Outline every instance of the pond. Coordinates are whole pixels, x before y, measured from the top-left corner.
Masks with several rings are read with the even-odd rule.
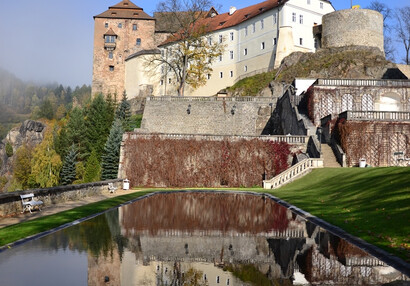
[[[93,218],[4,251],[0,255],[0,285],[217,285],[379,285],[399,280],[409,281],[408,277],[382,261],[278,204],[268,196],[245,193],[205,192],[172,192],[153,194]]]

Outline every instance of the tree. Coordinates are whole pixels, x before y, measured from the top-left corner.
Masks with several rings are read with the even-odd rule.
[[[406,53],[404,59],[405,64],[409,65],[410,63],[409,53],[410,49],[410,6],[405,6],[397,9],[396,13],[397,17],[396,16],[397,23],[395,28],[397,36],[397,41],[402,43],[404,47]]]
[[[60,174],[60,181],[62,185],[67,185],[71,184],[75,181],[76,177],[76,165],[77,151],[75,146],[73,143],[69,149],[64,161]]]
[[[83,109],[76,107],[70,112],[69,118],[66,125],[67,141],[70,144],[75,144],[79,154],[79,159],[83,159],[85,155],[86,151],[86,128],[84,114]]]
[[[122,127],[124,131],[129,132],[127,131],[131,131],[130,121],[131,117],[131,108],[130,104],[127,99],[127,95],[125,90],[124,90],[122,99],[120,104],[116,112],[116,118],[120,119],[122,123]]]
[[[120,152],[120,148],[123,134],[122,123],[120,119],[116,119],[113,123],[110,133],[104,148],[104,154],[102,157],[102,171],[101,178],[102,180],[115,179],[118,177],[118,171]]]
[[[86,139],[87,151],[90,152],[93,148],[97,154],[97,158],[101,158],[102,153],[111,127],[114,115],[114,110],[112,106],[106,102],[101,93],[94,98],[92,102],[86,113],[85,127],[86,131],[85,135]]]
[[[98,159],[97,153],[95,149],[93,149],[86,163],[86,165],[84,177],[84,181],[85,183],[97,181],[100,179],[100,169],[101,171],[100,163]]]
[[[183,97],[186,83],[195,89],[205,84],[207,79],[207,75],[212,71],[211,65],[223,52],[225,46],[217,41],[213,41],[206,37],[209,30],[208,24],[209,18],[204,18],[212,6],[211,0],[166,0],[159,3],[157,7],[158,13],[162,20],[174,28],[166,44],[162,45],[163,53],[154,55],[147,61],[152,70],[156,72],[160,68],[168,73],[168,71],[173,75],[178,83],[178,95]]]
[[[376,0],[371,2],[369,6],[366,8],[371,9],[377,11],[383,15],[383,22],[384,44],[384,50],[386,58],[390,60],[394,60],[395,47],[394,46],[391,39],[390,34],[391,26],[390,21],[393,15],[393,11],[392,10],[388,5],[378,1],[379,0]]]
[[[14,163],[13,169],[13,173],[14,179],[16,179],[21,185],[22,189],[27,189],[29,186],[29,179],[31,172],[32,149],[28,146],[24,144],[24,145],[17,149],[16,153],[16,157]]]
[[[7,157],[9,157],[13,156],[13,148],[10,142],[8,141],[7,140],[5,147],[5,149]]]
[[[40,107],[38,117],[41,118],[46,118],[50,120],[53,119],[54,115],[54,112],[52,103],[49,99],[45,99],[47,100],[44,100]]]
[[[54,139],[53,138],[52,132],[47,132],[42,142],[34,149],[32,161],[32,171],[30,177],[30,181],[36,185],[42,188],[50,187],[58,185],[59,181],[59,175],[62,165],[61,159],[60,157],[53,148]]]

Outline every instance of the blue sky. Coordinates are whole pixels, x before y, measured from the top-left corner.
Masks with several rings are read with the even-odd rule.
[[[0,0],[0,32],[1,36],[0,45],[0,67],[6,69],[22,79],[43,83],[59,82],[65,86],[69,85],[73,87],[84,84],[91,84],[92,74],[92,63],[94,16],[103,12],[121,0],[15,0],[11,1]],[[222,5],[218,12],[227,12],[230,6],[241,8],[263,1],[237,0],[214,0],[216,4]],[[152,15],[159,0],[145,1],[130,0],[135,4],[143,8],[145,12]],[[350,0],[333,0],[332,3],[336,10],[346,9],[350,7]],[[390,0],[388,3],[391,8],[401,7],[409,4],[408,0]],[[371,0],[353,0],[353,5],[360,5],[364,8],[368,6]]]

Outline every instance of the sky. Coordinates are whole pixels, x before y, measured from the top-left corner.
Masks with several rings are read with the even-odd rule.
[[[73,87],[91,84],[92,76],[94,16],[106,11],[108,7],[116,4],[122,0],[0,0],[0,33],[1,37],[0,44],[0,67],[12,73],[21,79],[27,81],[33,81],[40,84],[55,83]],[[231,5],[239,9],[264,1],[262,0],[214,0],[215,4],[221,6],[217,11],[221,13],[228,12]],[[350,8],[351,2],[364,8],[368,6],[371,0],[333,0],[331,2],[336,10]],[[145,12],[152,16],[160,0],[130,0],[135,4],[144,9]],[[389,4],[391,8],[402,7],[409,4],[408,0],[378,0]]]

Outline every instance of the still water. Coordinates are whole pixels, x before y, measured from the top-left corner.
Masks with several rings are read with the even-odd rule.
[[[180,192],[155,194],[126,205],[89,220],[5,251],[0,254],[0,285],[192,285],[380,285],[399,280],[409,280],[409,278],[383,262],[288,210],[267,197],[249,194],[227,193]]]

